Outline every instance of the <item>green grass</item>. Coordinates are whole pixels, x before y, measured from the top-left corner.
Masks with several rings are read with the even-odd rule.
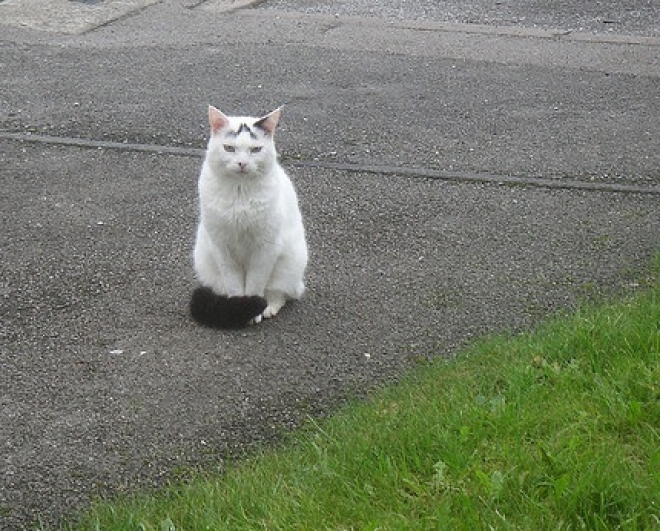
[[[374,393],[367,401],[349,407],[328,420],[310,422],[284,447],[234,465],[222,476],[204,478],[151,495],[97,504],[76,529],[127,530],[442,530],[516,529],[523,530],[570,529],[660,529],[660,284],[656,279],[648,290],[618,302],[582,309],[573,315],[555,319],[532,333],[486,340],[475,345],[450,362],[436,361],[407,377],[403,383]]]

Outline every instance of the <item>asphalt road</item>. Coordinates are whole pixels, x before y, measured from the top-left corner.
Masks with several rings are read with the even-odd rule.
[[[258,5],[259,9],[267,9],[300,11],[305,13],[376,17],[383,18],[470,24],[482,24],[503,27],[519,27],[558,30],[565,33],[584,32],[599,34],[630,34],[660,37],[660,5],[652,0],[628,0],[624,3],[614,0],[581,1],[577,0],[536,0],[389,0],[383,3],[366,0],[343,1],[339,0],[268,0]]]
[[[400,11],[408,2],[388,2],[379,13],[359,12],[360,2],[342,4],[357,11],[325,13],[311,1],[303,14],[292,4],[268,1],[250,10],[226,11],[222,2],[161,1],[79,33],[0,25],[0,176],[1,248],[0,313],[0,529],[20,529],[40,519],[48,525],[85,507],[93,497],[162,484],[192,468],[221,468],[225,458],[273,441],[308,415],[332,412],[344,399],[394,379],[423,358],[452,355],[460,345],[488,332],[523,329],[589,296],[632,291],[644,282],[644,269],[660,247],[660,44],[656,18],[620,16],[619,34],[586,25],[575,15],[592,2],[555,3],[565,28],[546,26],[531,7],[505,28],[506,19],[447,18],[447,13]],[[307,295],[272,321],[238,332],[220,332],[197,328],[185,311],[194,284],[190,256],[196,220],[196,180],[206,136],[206,106],[210,102],[228,113],[263,113],[287,103],[277,145],[299,191],[311,252]],[[460,9],[479,11],[480,3],[470,1]],[[656,8],[639,1],[640,14]]]

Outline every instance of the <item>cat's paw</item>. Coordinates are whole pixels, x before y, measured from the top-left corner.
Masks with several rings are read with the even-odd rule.
[[[263,319],[269,319],[276,316],[279,311],[281,307],[267,306],[263,313],[250,320],[249,325],[256,325],[262,322]]]
[[[262,315],[264,318],[269,319],[276,316],[279,311],[280,307],[276,307],[269,305],[264,311]]]

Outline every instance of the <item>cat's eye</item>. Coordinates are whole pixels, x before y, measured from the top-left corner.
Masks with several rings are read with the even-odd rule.
[[[230,145],[225,144],[223,147],[226,152],[235,152],[235,147]]]
[[[257,146],[250,148],[250,153],[255,154],[261,152],[262,148],[263,147]]]

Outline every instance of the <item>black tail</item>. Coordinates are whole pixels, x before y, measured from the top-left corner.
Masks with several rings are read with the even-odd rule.
[[[247,325],[249,321],[259,315],[265,310],[267,303],[263,297],[255,296],[229,297],[216,295],[209,287],[198,287],[193,292],[189,306],[191,315],[195,321],[204,326],[215,328],[239,328]]]

